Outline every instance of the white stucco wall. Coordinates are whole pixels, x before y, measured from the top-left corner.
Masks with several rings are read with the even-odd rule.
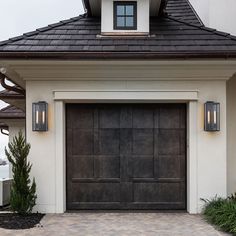
[[[225,1],[219,0],[190,0],[191,3],[201,19],[206,26],[213,28],[236,35],[236,1],[234,0],[223,0]]]
[[[192,211],[192,213],[200,212],[202,204],[201,198],[210,198],[216,195],[226,197],[226,81],[210,79],[200,80],[197,76],[194,80],[193,71],[189,70],[189,77],[191,80],[181,78],[173,80],[169,78],[140,78],[139,72],[134,69],[132,77],[120,79],[118,74],[113,74],[116,78],[103,79],[96,77],[82,78],[79,74],[78,79],[70,77],[58,80],[49,78],[44,78],[42,82],[35,78],[27,78],[26,86],[27,96],[27,140],[31,143],[32,147],[29,159],[33,162],[32,175],[36,177],[38,201],[35,210],[42,212],[58,212],[57,205],[58,199],[63,197],[57,195],[58,187],[62,189],[63,181],[56,179],[58,164],[62,157],[56,155],[57,149],[55,142],[56,138],[56,132],[55,121],[59,119],[63,120],[63,115],[55,116],[55,110],[54,91],[86,91],[90,90],[103,91],[141,91],[159,90],[166,91],[198,91],[199,98],[197,102],[196,111],[196,155],[197,159],[195,164],[196,170],[196,194],[197,203],[195,208],[197,212]],[[203,105],[208,100],[220,102],[221,106],[221,131],[216,133],[208,133],[203,131]],[[44,133],[32,132],[31,113],[32,102],[40,101],[45,99],[49,104],[49,131]],[[108,70],[99,72],[106,78],[108,73],[113,73]],[[139,79],[135,80],[136,75]],[[182,72],[177,69],[178,73]],[[160,73],[156,70],[156,74]],[[87,72],[83,71],[82,74]]]
[[[102,30],[101,28],[102,33],[114,33],[118,32],[137,33],[149,33],[149,0],[137,0],[137,30],[114,30],[113,21],[113,2],[116,0],[102,0],[102,11],[101,15],[102,23]]]
[[[227,180],[227,185],[228,195],[229,195],[236,192],[236,122],[235,124],[236,118],[236,98],[235,94],[236,88],[236,76],[233,76],[227,83],[227,129]]]

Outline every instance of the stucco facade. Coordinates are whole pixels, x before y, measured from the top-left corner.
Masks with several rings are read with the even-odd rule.
[[[218,62],[161,62],[149,62],[126,62],[126,66],[121,62],[69,62],[61,66],[60,62],[42,63],[31,63],[25,71],[23,64],[16,66],[19,74],[23,77],[26,83],[26,121],[26,137],[32,146],[29,158],[33,164],[32,174],[36,179],[38,196],[36,210],[43,212],[55,212],[60,213],[66,211],[65,202],[66,194],[65,179],[66,151],[65,138],[65,103],[88,103],[115,102],[122,103],[126,102],[143,103],[184,102],[188,106],[187,175],[187,210],[191,213],[200,213],[202,204],[201,198],[210,198],[216,195],[224,197],[227,195],[227,148],[226,109],[226,82],[233,72],[234,62],[225,62],[223,66]],[[221,102],[221,131],[214,133],[204,132],[204,103],[210,100]],[[41,100],[48,102],[49,106],[49,131],[44,133],[32,132],[32,103]],[[108,65],[110,69],[106,69]]]
[[[93,209],[124,209],[128,210],[151,209],[185,210],[193,214],[200,213],[204,203],[201,199],[210,199],[216,196],[226,197],[228,193],[236,191],[234,168],[235,161],[234,152],[235,130],[234,126],[235,106],[234,90],[236,85],[233,77],[236,71],[236,38],[208,28],[203,25],[187,0],[155,1],[158,11],[153,15],[153,1],[137,0],[137,11],[134,3],[132,14],[126,12],[127,4],[122,3],[123,13],[116,16],[118,8],[114,1],[103,0],[99,6],[93,1],[84,1],[87,13],[83,15],[51,25],[10,40],[0,43],[1,75],[2,83],[7,78],[13,81],[22,88],[26,104],[26,139],[32,146],[29,158],[33,166],[31,175],[37,180],[37,204],[33,211],[52,213],[62,213],[68,210]],[[220,103],[220,110],[208,111],[204,118],[204,105],[208,100]],[[33,114],[32,104],[40,101],[48,102],[48,110],[40,109]],[[220,127],[211,132],[204,131],[204,120],[211,128],[215,128],[220,115]],[[32,131],[32,124],[42,127],[46,122],[48,117],[48,129]],[[117,21],[123,19],[124,26],[113,25],[113,13]],[[101,22],[98,15],[97,7],[101,7]],[[133,21],[133,26],[126,24],[127,19]]]

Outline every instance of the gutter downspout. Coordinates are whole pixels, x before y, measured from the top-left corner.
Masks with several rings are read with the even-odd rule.
[[[0,130],[1,134],[8,136],[9,136],[9,133],[6,133],[6,129],[1,128]]]
[[[7,90],[15,92],[20,94],[25,95],[25,91],[26,90],[22,89],[16,87],[10,86],[6,84],[5,80],[7,77],[7,76],[0,72],[0,80],[1,86]]]

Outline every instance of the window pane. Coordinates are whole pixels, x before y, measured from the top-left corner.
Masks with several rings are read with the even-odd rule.
[[[126,15],[133,16],[134,14],[134,6],[130,5],[129,5],[127,6],[126,7]]]
[[[133,27],[134,25],[134,18],[132,17],[126,17],[126,26],[129,27]]]
[[[124,27],[125,25],[125,17],[117,17],[117,26],[120,27]]]
[[[117,15],[125,15],[125,6],[117,6]]]

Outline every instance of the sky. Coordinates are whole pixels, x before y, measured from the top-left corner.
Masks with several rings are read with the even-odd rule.
[[[0,27],[0,41],[8,39],[36,29],[42,27],[55,23],[61,20],[69,19],[69,18],[77,16],[84,13],[83,5],[82,4],[82,0],[1,0]],[[0,134],[0,159],[4,157],[4,149],[8,141],[8,137]],[[0,101],[0,108],[8,105]],[[2,90],[1,86],[0,90]]]

